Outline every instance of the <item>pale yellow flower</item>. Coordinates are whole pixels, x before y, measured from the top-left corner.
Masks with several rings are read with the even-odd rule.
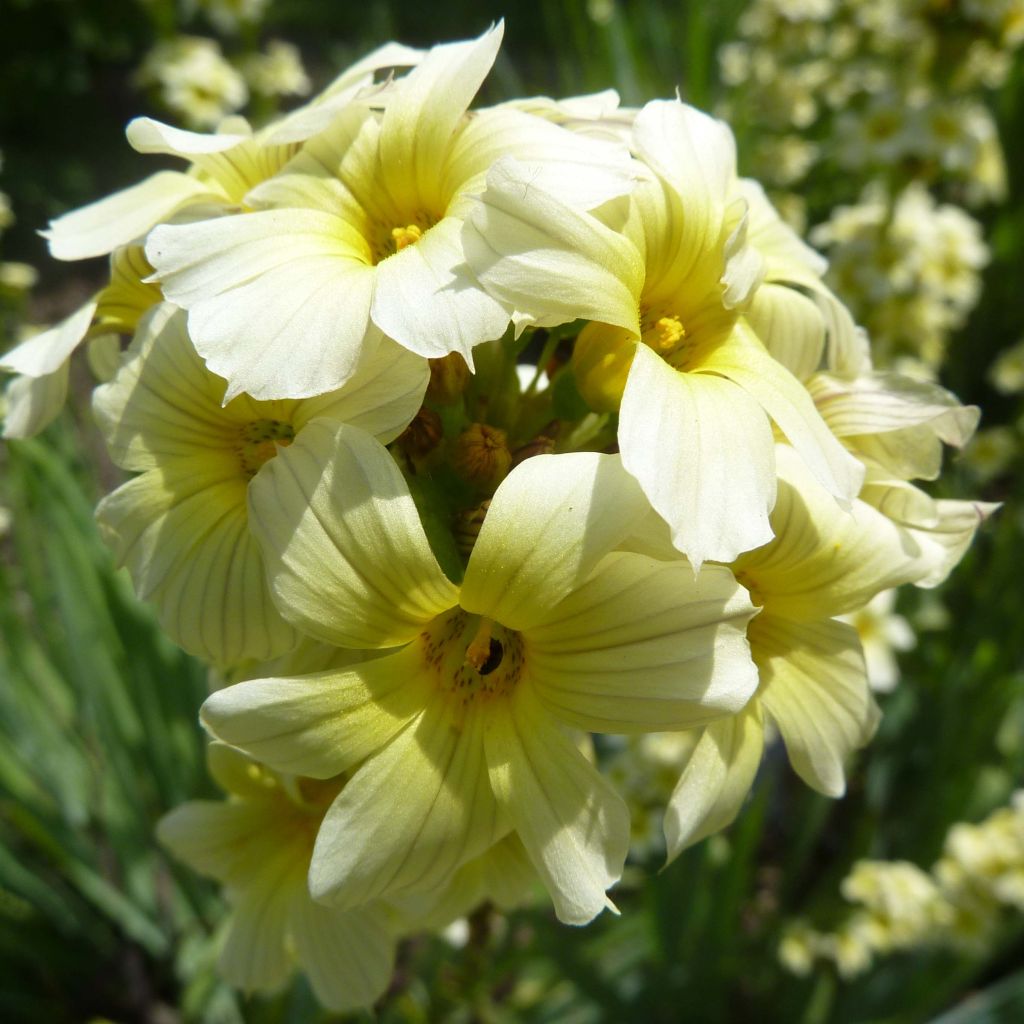
[[[697,566],[707,559],[727,561],[770,538],[768,516],[775,494],[772,423],[789,438],[826,486],[841,498],[851,498],[860,486],[861,468],[828,432],[799,382],[767,350],[740,312],[769,266],[784,283],[822,284],[801,253],[774,249],[765,258],[745,233],[760,233],[737,189],[732,135],[724,125],[679,102],[659,101],[646,105],[633,122],[632,148],[643,162],[628,207],[605,212],[620,230],[554,196],[511,159],[493,169],[479,207],[465,228],[465,243],[470,264],[489,292],[546,325],[582,317],[591,320],[574,344],[573,368],[580,391],[596,410],[618,411],[618,440],[624,466],[640,483],[653,506],[671,526],[675,544]],[[823,318],[812,301],[805,298],[815,330],[824,335]],[[768,243],[786,230],[777,217],[766,225]],[[784,288],[799,303],[803,296]]]
[[[259,399],[307,397],[340,387],[385,334],[417,354],[436,358],[457,350],[472,367],[472,348],[504,334],[512,310],[482,291],[467,267],[460,232],[489,167],[502,153],[515,152],[541,181],[588,205],[596,205],[629,188],[625,156],[609,144],[594,141],[507,106],[466,116],[467,108],[495,59],[502,33],[500,24],[476,40],[435,46],[408,75],[394,83],[381,114],[364,104],[350,104],[280,172],[246,197],[256,211],[248,215],[157,227],[146,246],[167,297],[189,310],[190,332],[210,368],[227,378],[229,398],[243,391]]]
[[[187,650],[225,666],[247,658],[268,658],[296,644],[295,630],[276,612],[264,580],[264,562],[249,529],[249,485],[282,446],[290,444],[317,417],[343,420],[389,441],[401,432],[420,404],[428,376],[426,362],[393,345],[382,346],[342,391],[305,401],[256,402],[244,395],[224,404],[225,382],[205,368],[186,332],[184,312],[163,303],[144,319],[117,375],[95,392],[94,409],[115,463],[141,474],[105,498],[97,509],[97,519],[120,564],[128,565],[139,596],[156,603],[164,630]]]
[[[404,481],[388,453],[364,433],[320,421],[271,461],[252,485],[254,520],[278,606],[304,633],[341,647],[393,649],[347,670],[242,683],[218,692],[204,704],[203,720],[217,736],[280,769],[326,778],[359,766],[322,825],[310,874],[312,894],[352,907],[377,897],[429,890],[514,829],[565,922],[585,923],[607,905],[606,889],[619,878],[629,842],[628,812],[621,799],[566,735],[565,726],[610,733],[688,728],[743,706],[756,680],[742,632],[753,609],[726,568],[708,566],[698,576],[684,560],[672,565],[613,548],[648,510],[643,494],[614,457],[585,453],[531,458],[512,471],[493,497],[460,587],[447,580],[436,563]]]
[[[214,742],[207,753],[210,772],[229,798],[188,802],[164,817],[157,827],[158,838],[181,861],[224,884],[231,909],[218,967],[228,981],[245,992],[274,991],[283,986],[297,966],[306,973],[320,1002],[337,1012],[370,1006],[384,991],[391,976],[396,934],[390,915],[380,903],[349,911],[324,907],[310,899],[306,879],[317,831],[326,808],[342,786],[343,779],[320,781],[279,775],[229,747]]]

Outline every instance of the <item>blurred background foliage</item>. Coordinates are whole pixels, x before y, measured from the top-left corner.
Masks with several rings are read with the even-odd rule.
[[[803,787],[779,757],[767,759],[752,799],[737,824],[660,873],[656,850],[639,857],[615,895],[622,918],[605,915],[585,930],[568,932],[545,907],[504,917],[484,907],[459,931],[406,943],[392,988],[377,1010],[380,1021],[601,1021],[1004,1022],[1024,1020],[1024,913],[1007,911],[975,949],[922,945],[881,959],[862,973],[842,969],[842,958],[783,965],[779,945],[803,921],[821,930],[838,929],[850,912],[839,886],[859,858],[907,860],[928,871],[954,822],[976,822],[1007,801],[1024,779],[1024,522],[1020,394],[1011,353],[1000,378],[990,367],[1024,337],[1024,96],[1021,61],[1011,53],[1002,78],[981,88],[1005,151],[1005,188],[972,208],[990,252],[977,295],[931,368],[947,388],[984,409],[982,440],[948,465],[936,494],[1006,502],[942,591],[901,593],[899,608],[919,633],[916,648],[900,655],[901,683],[880,699],[885,716],[878,736],[860,758],[847,798],[830,802]],[[96,536],[91,508],[117,479],[90,424],[86,368],[74,368],[77,399],[41,438],[7,444],[0,456],[0,1011],[5,1022],[302,1022],[326,1019],[302,979],[277,998],[244,999],[219,982],[213,969],[222,904],[214,888],[171,862],[151,838],[155,820],[186,798],[213,794],[195,715],[207,688],[204,670],[163,638]],[[123,139],[123,124],[140,113],[171,119],[156,87],[138,72],[155,45],[184,33],[210,38],[237,67],[273,39],[295,44],[314,89],[375,44],[394,38],[416,45],[477,34],[498,16],[506,19],[505,45],[479,103],[532,93],[562,96],[615,86],[626,105],[679,92],[698,106],[727,111],[738,135],[741,171],[773,176],[763,139],[780,131],[754,103],[752,75],[720,72],[721,47],[752,36],[744,0],[653,2],[360,3],[131,0],[3,0],[0,4],[0,185],[16,218],[0,239],[3,259],[29,268],[0,295],[6,349],[25,323],[53,323],[99,284],[104,266],[51,262],[36,231],[50,218],[152,173],[154,159],[133,154]],[[819,146],[818,167],[770,184],[794,220],[820,226],[839,205],[857,203],[869,174],[829,160],[843,131],[838,115],[787,128]],[[909,10],[959,31],[957,0],[878,1],[875,6]],[[935,174],[926,182],[939,202],[971,202],[960,180]],[[902,188],[920,169],[913,162],[881,159],[891,189]],[[251,86],[248,112],[257,120],[273,114],[279,98]],[[796,23],[816,0],[790,4]],[[820,0],[818,8],[873,7]],[[820,23],[831,36],[836,12]]]

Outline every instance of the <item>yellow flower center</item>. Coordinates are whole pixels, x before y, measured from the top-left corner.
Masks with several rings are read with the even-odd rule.
[[[402,251],[406,247],[419,241],[422,236],[422,230],[417,224],[411,224],[404,227],[399,227],[393,228],[391,233],[394,243],[396,252]]]
[[[666,357],[675,352],[688,335],[678,315],[671,314],[660,317],[644,329],[640,340],[659,355]]]
[[[438,689],[465,707],[478,700],[486,700],[509,695],[521,677],[524,660],[523,642],[519,634],[483,617],[469,614],[458,607],[435,619],[420,636],[426,668],[434,677]]]
[[[373,222],[366,237],[370,247],[372,260],[375,265],[420,241],[426,233],[439,219],[427,213],[417,211],[391,220],[378,220]]]
[[[278,453],[278,448],[290,445],[294,439],[295,433],[291,424],[283,421],[271,419],[260,419],[245,424],[239,432],[238,452],[243,474],[247,479],[251,479],[261,467]]]

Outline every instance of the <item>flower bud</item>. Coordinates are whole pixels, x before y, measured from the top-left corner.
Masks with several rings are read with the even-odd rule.
[[[453,455],[454,468],[467,481],[483,488],[495,487],[508,473],[512,464],[512,456],[507,444],[507,436],[504,430],[475,422],[461,434],[455,444]]]
[[[443,425],[440,417],[436,412],[422,406],[398,439],[399,446],[412,458],[423,458],[438,447],[443,437]]]
[[[575,344],[572,361],[577,387],[584,399],[596,412],[613,412],[618,410],[635,350],[635,344],[625,329],[598,323],[590,323],[581,332]]]
[[[477,506],[460,512],[456,517],[454,528],[454,538],[459,551],[464,557],[468,558],[472,551],[491,503],[489,498]]]
[[[426,394],[428,399],[442,405],[449,405],[456,402],[464,390],[469,373],[469,368],[463,357],[458,352],[453,352],[443,357],[429,360],[430,376]]]

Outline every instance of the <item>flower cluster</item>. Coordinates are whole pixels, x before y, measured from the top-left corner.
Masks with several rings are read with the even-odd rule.
[[[900,583],[935,586],[952,570],[991,506],[932,498],[910,481],[937,476],[944,444],[963,445],[978,418],[942,388],[873,369],[865,336],[823,280],[824,262],[785,225],[755,182],[738,178],[730,129],[676,99],[623,110],[609,93],[558,102],[541,97],[468,110],[498,53],[501,25],[472,40],[416,51],[389,44],[346,71],[311,103],[255,132],[237,118],[206,135],[139,118],[127,127],[134,148],[186,162],[52,223],[47,238],[58,259],[110,256],[111,283],[63,323],[8,353],[9,436],[30,433],[53,417],[71,353],[85,339],[131,336],[131,343],[94,394],[94,411],[114,462],[134,476],[99,503],[99,527],[174,641],[215,667],[224,681],[200,711],[225,800],[188,803],[164,820],[160,836],[182,859],[224,883],[233,912],[221,966],[243,988],[276,988],[297,962],[328,1007],[367,1005],[386,987],[395,939],[411,930],[441,926],[484,898],[512,906],[540,887],[563,923],[586,924],[611,904],[631,840],[628,805],[596,755],[591,734],[690,733],[663,820],[669,858],[732,821],[753,781],[770,727],[778,730],[795,771],[821,793],[841,795],[850,754],[870,739],[878,717],[856,628],[841,619]]]
[[[249,53],[233,64],[225,55],[218,42],[210,38],[187,35],[178,35],[156,45],[147,55],[136,76],[138,85],[153,89],[162,106],[194,128],[214,127],[226,116],[243,108],[253,94],[266,97],[307,95],[311,87],[297,50],[293,45],[277,40],[269,42],[265,51]]]
[[[980,292],[979,272],[989,258],[976,221],[960,206],[1003,200],[1006,194],[1006,171],[996,125],[987,104],[987,92],[1005,84],[1023,38],[1024,5],[1017,0],[989,3],[888,0],[825,0],[797,4],[775,0],[753,0],[739,20],[739,39],[723,46],[718,58],[729,93],[722,111],[731,122],[756,127],[751,167],[774,190],[794,189],[815,169],[819,176],[844,183],[846,203],[811,237],[828,249],[833,265],[828,280],[872,335],[877,363],[888,366],[911,357],[924,374],[934,375],[943,360],[948,337],[964,323]],[[780,207],[793,223],[802,223],[807,213],[804,196],[814,197],[814,188],[779,194]],[[931,190],[952,202],[935,203]]]
[[[915,367],[934,374],[943,361],[948,336],[963,325],[981,293],[981,271],[989,260],[988,248],[981,238],[981,225],[957,205],[939,204],[921,184],[914,182],[894,198],[877,188],[868,188],[855,205],[837,207],[828,221],[814,228],[811,238],[831,255],[830,279],[839,292],[848,297],[855,316],[870,320],[875,358],[897,365],[908,356]]]
[[[979,824],[957,823],[948,832],[942,856],[929,873],[906,861],[859,861],[841,885],[843,896],[857,907],[835,932],[819,932],[800,922],[789,928],[779,949],[783,965],[798,975],[808,973],[817,959],[832,960],[843,977],[853,977],[869,969],[876,956],[921,948],[950,947],[964,951],[983,948],[1001,924],[1006,909],[1024,911],[1024,792],[1017,792],[1009,806],[1000,808]]]
[[[746,117],[767,130],[755,159],[765,167],[770,185],[786,188],[803,179],[814,164],[832,159],[844,170],[891,173],[898,168],[913,177],[929,181],[946,175],[959,179],[977,199],[998,198],[1005,188],[1005,174],[996,127],[978,92],[999,87],[1007,80],[1015,52],[1024,40],[1024,5],[1017,0],[990,3],[962,0],[942,4],[919,0],[830,0],[797,4],[787,0],[753,0],[739,21],[740,39],[725,46],[719,56],[723,80],[734,89],[728,110],[735,117]]]

